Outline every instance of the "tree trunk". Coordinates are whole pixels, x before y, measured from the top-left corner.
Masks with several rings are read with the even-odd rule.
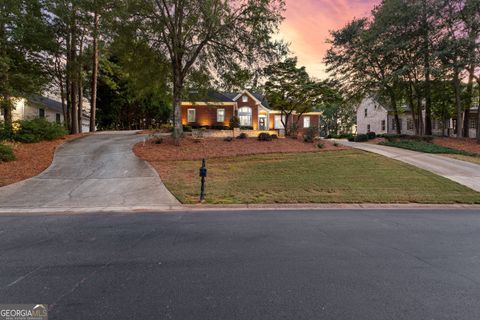
[[[432,127],[431,110],[432,106],[431,97],[431,78],[430,61],[429,31],[427,11],[427,5],[426,0],[422,1],[423,20],[424,30],[423,34],[424,40],[424,62],[425,84],[425,135],[432,135]]]
[[[82,58],[83,52],[83,35],[82,37],[79,44],[79,60],[77,76],[78,80],[78,105],[77,110],[78,132],[82,134],[82,126],[83,104],[83,76],[82,78],[83,65],[82,61],[83,57]]]
[[[457,138],[461,138],[462,137],[463,129],[463,112],[461,102],[461,98],[459,72],[459,68],[455,66],[454,71],[454,77],[453,82],[455,93],[455,106],[457,115],[457,119],[456,123],[457,125],[456,132]]]
[[[77,84],[78,80],[77,77],[78,75],[76,71],[77,67],[76,54],[76,48],[77,42],[75,8],[72,8],[71,38],[70,52],[71,66],[70,70],[71,82],[70,88],[71,102],[71,133],[76,134],[79,132],[78,127],[78,114],[77,95]]]
[[[98,13],[97,2],[95,1],[94,23],[93,36],[93,45],[92,66],[91,99],[90,122],[90,132],[96,132],[96,111],[97,89],[98,67],[99,63],[98,40],[98,35],[99,17]]]
[[[411,81],[408,86],[408,97],[409,103],[411,110],[414,127],[416,135],[420,135],[419,127],[420,127],[416,113],[416,108],[415,110],[414,104],[413,91]]]
[[[178,146],[183,135],[182,115],[181,104],[182,97],[181,97],[183,89],[183,80],[181,75],[181,71],[177,70],[174,70],[174,81],[173,98],[174,102],[173,119],[174,128],[173,133],[173,137],[175,142]]]
[[[473,85],[474,79],[475,65],[472,64],[469,69],[469,77],[467,87],[467,92],[468,96],[467,103],[465,109],[464,122],[463,127],[464,125],[464,137],[469,137],[469,128],[470,110],[473,100],[474,90]]]
[[[479,143],[480,145],[480,77],[478,77],[477,80],[478,88],[479,104],[477,110],[477,120],[476,133],[477,143]]]
[[[391,106],[393,110],[394,114],[394,118],[396,125],[396,130],[397,134],[401,134],[400,121],[397,107],[395,94],[393,91],[393,89],[390,89],[390,98]]]
[[[11,98],[8,94],[4,94],[3,97],[2,105],[4,116],[4,120],[5,128],[8,133],[12,132],[13,129],[12,124],[13,121],[12,116],[12,105]]]

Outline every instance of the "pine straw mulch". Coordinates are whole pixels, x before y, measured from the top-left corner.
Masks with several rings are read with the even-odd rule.
[[[458,138],[444,137],[434,138],[434,143],[442,146],[465,151],[472,153],[476,153],[476,154],[480,155],[480,144],[477,143],[476,139],[468,138]]]
[[[323,140],[313,143],[306,143],[299,139],[282,138],[271,141],[259,141],[255,138],[241,139],[235,139],[229,142],[221,138],[207,138],[199,141],[199,142],[190,137],[182,139],[180,146],[176,146],[171,137],[164,137],[162,144],[155,144],[153,140],[136,144],[133,149],[135,154],[140,158],[149,162],[187,160],[200,160],[204,158],[210,158],[233,157],[237,156],[261,154],[282,153],[324,152],[329,151],[345,150],[350,148],[343,146],[334,146],[333,142]],[[322,143],[325,146],[321,149],[317,147],[318,143]]]
[[[35,176],[39,174],[49,167],[53,159],[55,149],[60,145],[67,141],[76,139],[89,134],[84,132],[84,134],[68,135],[62,138],[51,141],[42,141],[42,142],[26,144],[27,143],[6,142],[2,142],[2,144],[12,146],[17,160],[9,162],[0,162],[0,187],[24,180]]]

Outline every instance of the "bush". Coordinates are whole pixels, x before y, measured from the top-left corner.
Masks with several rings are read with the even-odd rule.
[[[220,125],[214,125],[210,127],[210,129],[215,130],[228,130],[231,128],[226,126]]]
[[[355,142],[364,142],[368,141],[368,136],[365,134],[361,134],[357,135],[354,139]]]
[[[368,139],[371,140],[376,138],[376,133],[374,132],[368,132],[367,135]]]
[[[331,134],[327,135],[326,139],[349,139],[354,138],[354,135],[351,133],[344,133],[340,134]]]
[[[272,139],[273,140],[274,140],[278,139],[278,135],[276,134],[272,134],[270,135]]]
[[[233,141],[233,138],[231,137],[226,137],[225,136],[224,141],[229,142]]]
[[[4,145],[0,144],[0,162],[6,162],[15,160],[16,158],[12,148],[9,146]]]
[[[258,136],[258,140],[261,141],[272,141],[273,139],[271,135],[267,133],[260,133]]]
[[[339,147],[339,144],[336,142],[334,142],[333,145],[335,147]]]
[[[50,122],[42,118],[38,118],[33,120],[23,120],[18,122],[20,128],[15,132],[13,134],[12,139],[16,141],[27,143],[32,143],[41,141],[46,140],[53,140],[65,136],[67,133],[66,129],[60,124]]]
[[[349,142],[354,142],[356,138],[355,134],[354,136],[353,134],[351,138],[350,136],[348,139]]]
[[[316,137],[317,139],[318,135],[318,128],[316,127],[311,127],[307,129],[304,135],[304,142],[313,143]]]
[[[239,128],[240,126],[240,121],[239,117],[235,116],[234,116],[230,119],[230,123],[229,126],[231,130],[232,128],[232,130],[236,128]]]
[[[324,148],[324,144],[323,143],[319,143],[315,146],[317,146],[317,148],[322,149]]]
[[[187,125],[183,125],[183,131],[186,132],[192,132],[192,128],[193,129],[191,126]]]
[[[239,128],[242,130],[253,130],[253,127],[251,126],[243,126]]]
[[[236,138],[239,139],[247,139],[248,137],[249,136],[245,133],[240,133],[238,137]]]

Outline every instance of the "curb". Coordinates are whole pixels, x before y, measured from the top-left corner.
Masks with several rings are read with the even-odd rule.
[[[458,204],[447,204],[443,205],[439,204],[282,204],[276,205],[268,204],[262,205],[257,204],[235,205],[200,205],[174,205],[154,206],[132,207],[118,207],[64,208],[57,207],[53,208],[0,208],[0,215],[31,215],[39,214],[46,215],[72,214],[107,213],[123,213],[127,214],[144,213],[169,213],[182,212],[186,213],[203,212],[215,212],[224,211],[228,212],[243,211],[287,211],[291,210],[304,211],[329,211],[350,210],[354,211],[373,210],[468,210],[480,210],[480,205]]]

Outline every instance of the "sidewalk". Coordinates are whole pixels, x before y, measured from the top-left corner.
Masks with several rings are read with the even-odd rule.
[[[403,149],[373,144],[349,142],[344,140],[337,140],[337,142],[343,145],[370,152],[382,155],[386,157],[401,161],[444,177],[468,187],[480,193],[480,165],[450,158],[444,157],[440,155],[424,153]]]

